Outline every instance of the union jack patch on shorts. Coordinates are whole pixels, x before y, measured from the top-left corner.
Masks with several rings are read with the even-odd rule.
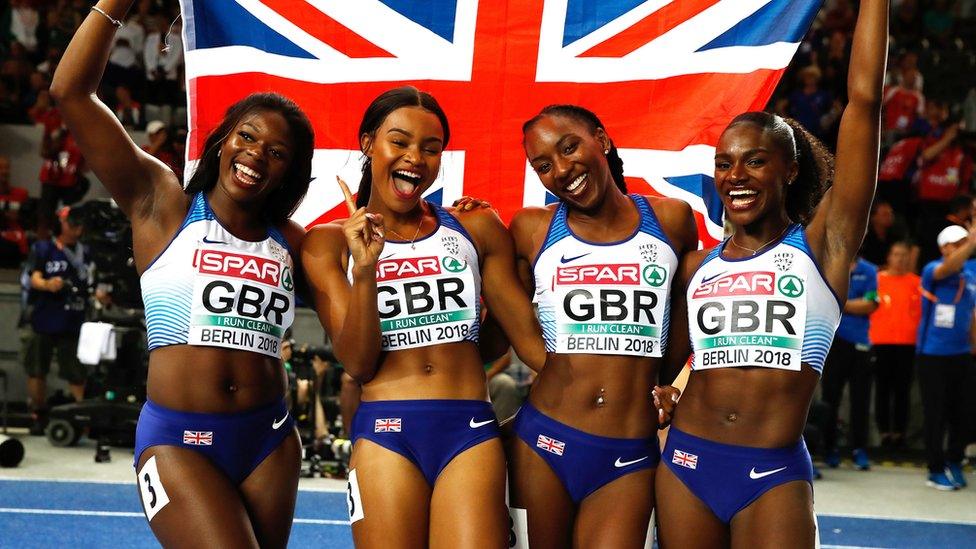
[[[380,419],[376,419],[374,425],[374,433],[385,432],[401,432],[402,426],[402,418],[382,418]]]
[[[206,432],[202,431],[197,431],[185,430],[183,434],[183,443],[190,445],[213,445],[213,432],[209,431]]]
[[[546,451],[559,456],[563,455],[565,448],[565,442],[559,441],[545,435],[539,434],[537,441],[536,446]]]
[[[690,453],[689,453],[676,449],[673,452],[672,463],[691,469],[697,469],[698,456]]]

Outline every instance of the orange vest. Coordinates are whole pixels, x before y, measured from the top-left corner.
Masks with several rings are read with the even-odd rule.
[[[878,294],[879,306],[870,317],[869,337],[873,345],[912,345],[916,344],[917,330],[921,315],[921,278],[912,272],[902,275],[893,275],[881,270],[878,274]]]

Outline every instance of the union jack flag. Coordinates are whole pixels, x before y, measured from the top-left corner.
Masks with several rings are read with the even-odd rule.
[[[374,425],[374,433],[385,432],[401,432],[402,426],[402,418],[382,418],[380,419],[376,419]]]
[[[205,445],[209,446],[213,444],[213,432],[195,431],[185,430],[183,434],[183,443],[190,445]]]
[[[546,451],[559,456],[563,456],[565,449],[565,442],[559,441],[540,433],[537,440],[536,446]]]
[[[676,449],[673,452],[672,463],[691,469],[697,469],[698,457],[699,456]]]
[[[700,237],[707,244],[721,238],[722,206],[711,179],[714,146],[722,129],[735,114],[764,107],[823,0],[358,0],[354,2],[339,0],[182,0],[190,119],[189,170],[200,155],[203,140],[231,103],[254,91],[277,91],[294,99],[310,115],[316,130],[315,181],[294,219],[308,227],[346,214],[333,174],[340,173],[355,191],[359,180],[358,122],[368,103],[380,92],[408,82],[434,94],[449,115],[453,138],[442,159],[442,172],[427,193],[428,200],[448,204],[463,194],[489,199],[506,221],[520,206],[553,202],[523,158],[520,125],[549,103],[578,103],[598,113],[621,152],[631,192],[674,196],[688,201],[697,213]]]

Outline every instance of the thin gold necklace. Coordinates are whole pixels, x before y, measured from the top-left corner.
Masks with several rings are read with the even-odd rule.
[[[415,249],[415,242],[418,236],[423,223],[424,217],[423,210],[421,216],[414,235],[413,238],[409,239],[409,243],[412,250]],[[406,241],[408,239],[406,237],[391,227],[388,230],[397,236],[402,240]]]
[[[765,248],[767,246],[778,239],[791,227],[789,223],[779,234],[764,243],[755,249],[749,248],[735,242],[734,238],[735,234],[730,237],[729,242],[736,247],[749,252],[753,255],[755,255]]]

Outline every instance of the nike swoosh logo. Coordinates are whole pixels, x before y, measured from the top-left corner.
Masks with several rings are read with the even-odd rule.
[[[209,240],[206,236],[202,239],[204,243],[213,244],[227,244],[227,242],[214,240]]]
[[[645,456],[638,459],[630,461],[621,461],[621,458],[617,458],[614,464],[615,467],[620,468],[626,467],[640,462],[644,460],[648,459],[649,456]]]
[[[495,420],[493,419],[486,420],[484,421],[476,422],[474,417],[472,417],[469,422],[469,427],[473,429],[478,428],[491,423]]]
[[[580,255],[568,258],[565,255],[565,254],[561,257],[560,262],[564,264],[567,263],[571,262],[586,256],[593,252],[589,252]]]
[[[394,252],[378,259],[378,261],[382,261],[390,258],[396,255],[396,252]]]
[[[724,271],[722,272],[707,278],[703,278],[701,282],[703,284],[722,276],[726,274],[727,272],[728,271]]]
[[[755,480],[760,479],[765,477],[785,470],[788,467],[786,466],[780,468],[768,471],[757,473],[754,467],[751,470],[749,474],[750,478]]]
[[[273,423],[272,428],[275,430],[279,429],[284,423],[288,417],[287,411],[285,416],[279,420],[274,420]]]

